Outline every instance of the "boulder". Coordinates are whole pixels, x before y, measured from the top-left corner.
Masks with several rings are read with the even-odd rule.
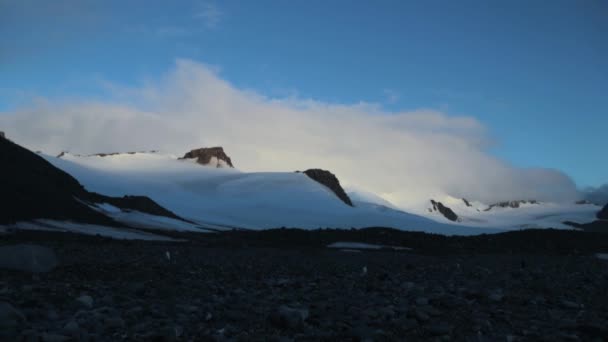
[[[328,171],[320,169],[309,169],[303,172],[305,174],[310,178],[325,186],[331,190],[336,196],[346,204],[350,206],[354,206],[351,200],[342,187],[337,177],[332,173]]]
[[[308,310],[304,308],[298,308],[285,305],[282,305],[269,315],[269,320],[271,324],[278,328],[283,329],[296,329],[304,325],[307,318],[308,318],[309,314]]]
[[[196,159],[197,164],[215,166],[219,168],[228,166],[227,167],[234,168],[231,159],[224,151],[222,147],[211,147],[209,148],[201,148],[192,150],[186,153],[182,159]]]
[[[47,247],[37,245],[23,244],[16,245],[2,246],[0,248],[0,268],[9,269],[27,272],[38,273],[48,272],[54,269],[58,264],[57,258],[53,250]]]
[[[21,323],[26,319],[24,315],[10,304],[4,301],[0,301],[0,338],[5,334],[2,334],[11,330],[15,330],[19,325]]]

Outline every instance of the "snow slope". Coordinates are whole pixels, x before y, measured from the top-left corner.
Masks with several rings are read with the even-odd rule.
[[[247,173],[236,170],[201,166],[189,160],[177,160],[176,156],[165,155],[157,153],[137,153],[106,156],[78,156],[65,154],[60,158],[43,155],[49,162],[72,175],[89,190],[111,196],[136,195],[148,196],[162,206],[182,217],[195,222],[203,227],[259,229],[280,227],[321,228],[327,227],[342,228],[380,226],[450,235],[467,235],[503,231],[498,229],[446,224],[397,210],[386,205],[357,200],[354,208],[344,204],[328,189],[301,173],[289,172],[275,172]]]
[[[540,202],[535,204],[531,203],[521,204],[519,208],[504,207],[493,207],[488,211],[489,205],[475,201],[470,201],[468,207],[462,199],[446,196],[433,198],[451,209],[459,216],[459,220],[456,224],[481,227],[506,227],[529,228],[551,228],[572,229],[562,222],[569,221],[580,223],[587,223],[595,220],[595,215],[601,208],[592,204],[558,203]],[[421,206],[416,212],[443,222],[450,222],[437,211],[430,212],[431,204],[428,200],[425,205]]]

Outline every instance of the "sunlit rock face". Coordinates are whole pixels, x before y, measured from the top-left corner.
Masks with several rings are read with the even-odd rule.
[[[234,168],[231,159],[224,151],[222,147],[211,147],[209,148],[201,148],[192,150],[186,153],[182,159],[195,159],[198,164],[209,166],[213,166],[218,168],[227,167]]]

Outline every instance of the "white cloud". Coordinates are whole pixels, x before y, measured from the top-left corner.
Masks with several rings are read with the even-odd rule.
[[[238,89],[219,77],[210,67],[187,60],[178,60],[175,68],[162,79],[136,88],[114,87],[112,99],[102,102],[89,101],[39,102],[27,108],[0,116],[0,125],[12,139],[32,149],[56,154],[63,149],[78,153],[86,153],[157,149],[179,154],[196,147],[221,145],[225,147],[239,169],[250,171],[288,171],[319,167],[334,171],[343,183],[372,191],[404,208],[442,193],[489,202],[514,199],[573,200],[579,196],[576,187],[569,177],[555,170],[515,168],[489,154],[486,149],[492,142],[483,125],[473,118],[464,116],[453,117],[438,111],[421,109],[409,112],[386,112],[379,105],[364,103],[345,105],[294,98],[269,98],[252,91]]]

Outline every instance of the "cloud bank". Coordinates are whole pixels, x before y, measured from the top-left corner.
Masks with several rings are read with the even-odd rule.
[[[332,170],[346,185],[374,192],[397,205],[406,208],[443,194],[479,200],[487,203],[515,199],[536,199],[544,201],[568,201],[578,199],[579,194],[573,181],[562,172],[546,169],[523,169],[514,167],[488,153],[487,148],[492,142],[482,124],[472,118],[464,116],[450,116],[435,110],[418,110],[407,112],[386,112],[378,105],[366,103],[343,105],[296,98],[269,98],[253,91],[239,89],[222,79],[213,68],[188,60],[178,60],[175,67],[163,78],[136,88],[113,87],[112,95],[103,101],[78,100],[64,101],[40,100],[28,107],[0,116],[0,126],[16,141],[32,149],[52,153],[67,150],[77,153],[87,153],[158,149],[179,155],[195,147],[218,145],[224,146],[235,162],[236,167],[246,171],[290,171],[318,167]]]

